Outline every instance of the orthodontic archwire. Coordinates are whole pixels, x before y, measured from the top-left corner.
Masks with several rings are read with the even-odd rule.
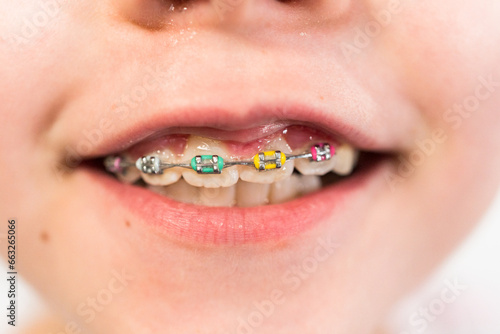
[[[267,171],[281,168],[287,161],[297,159],[308,159],[315,162],[330,160],[335,153],[335,148],[328,143],[320,143],[311,146],[310,150],[301,154],[295,155],[287,155],[280,151],[263,151],[258,153],[250,160],[244,160],[226,161],[221,157],[217,155],[197,155],[191,159],[189,163],[170,163],[161,160],[158,155],[148,155],[141,157],[134,162],[128,160],[120,156],[109,156],[105,158],[104,163],[106,170],[112,173],[123,173],[128,168],[135,167],[144,174],[162,174],[164,170],[171,168],[178,167],[192,169],[199,174],[220,174],[224,168],[240,165],[247,166],[252,166],[261,171]]]

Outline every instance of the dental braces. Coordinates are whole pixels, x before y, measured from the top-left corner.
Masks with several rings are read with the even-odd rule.
[[[141,157],[134,162],[128,161],[120,156],[109,156],[105,159],[104,163],[106,170],[112,173],[123,173],[128,167],[135,167],[144,174],[162,174],[164,170],[171,168],[178,167],[192,169],[199,174],[220,174],[224,168],[240,165],[247,166],[252,166],[262,172],[281,168],[287,161],[297,159],[308,159],[314,162],[318,162],[330,160],[335,153],[335,149],[328,143],[320,143],[311,146],[310,151],[302,154],[294,155],[287,155],[280,151],[265,151],[257,153],[252,160],[232,161],[226,161],[221,157],[217,155],[198,155],[192,158],[190,163],[169,163],[161,160],[158,155],[149,155]]]

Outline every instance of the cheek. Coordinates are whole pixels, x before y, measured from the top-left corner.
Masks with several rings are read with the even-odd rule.
[[[495,22],[500,15],[500,6],[486,1],[455,1],[445,0],[437,3],[429,1],[409,2],[402,2],[400,14],[395,15],[380,37],[377,50],[381,57],[393,70],[398,78],[398,89],[419,111],[429,124],[431,131],[443,128],[449,139],[444,145],[448,151],[453,152],[453,158],[463,162],[461,170],[470,174],[468,177],[473,177],[474,171],[484,169],[484,157],[489,156],[490,165],[500,164],[500,159],[490,153],[500,151],[500,132],[497,127],[500,122],[500,65],[500,35]],[[444,159],[444,157],[434,154],[432,160]],[[488,176],[482,175],[484,181]]]
[[[421,243],[412,245],[411,254],[404,258],[415,257],[415,262],[444,256],[455,244],[467,234],[498,188],[500,157],[495,152],[500,152],[500,109],[500,37],[497,20],[500,15],[500,7],[488,1],[453,1],[447,0],[436,2],[426,1],[401,1],[401,12],[394,16],[375,41],[371,56],[382,61],[381,67],[391,68],[397,78],[397,92],[410,101],[426,120],[430,131],[417,140],[421,143],[432,138],[431,132],[441,129],[447,139],[426,153],[416,143],[406,156],[410,161],[412,154],[423,154],[422,165],[415,165],[415,172],[404,185],[404,193],[393,197],[401,203],[391,205],[383,214],[391,213],[392,217],[414,211],[419,212],[407,218],[407,224],[395,224],[393,218],[384,218],[394,223],[386,230],[396,231],[401,228],[401,239],[409,243],[420,239]],[[379,1],[372,10],[387,8],[386,2]],[[426,243],[430,246],[424,250],[430,254],[424,255],[421,245]],[[406,231],[412,231],[412,235],[405,235]],[[399,213],[393,208],[401,208]]]
[[[473,94],[478,82],[478,76],[499,75],[492,72],[497,68],[500,51],[500,36],[494,28],[500,12],[497,6],[485,1],[454,1],[446,0],[441,2],[424,1],[414,2],[404,1],[401,5],[401,12],[393,17],[393,21],[387,26],[381,42],[384,46],[384,57],[390,64],[394,64],[401,77],[400,81],[406,94],[412,98],[418,106],[424,110],[430,119],[441,119],[441,113],[452,105],[465,99],[468,95]]]

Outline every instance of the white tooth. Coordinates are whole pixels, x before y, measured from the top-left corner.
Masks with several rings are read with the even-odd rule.
[[[133,183],[140,179],[141,178],[140,171],[135,168],[135,166],[131,166],[133,167],[126,168],[123,173],[117,173],[117,178],[121,181],[127,183]],[[127,154],[123,154],[123,158],[128,161],[133,161],[133,159]]]
[[[329,160],[317,162],[318,161],[312,161],[309,159],[303,158],[305,159],[295,159],[295,167],[301,174],[306,175],[324,175],[332,171],[336,163],[335,155],[333,156]],[[298,150],[295,154],[299,154],[311,150],[309,149]]]
[[[206,206],[221,207],[223,206],[228,207],[235,206],[236,185],[228,187],[210,188],[201,187],[203,188],[198,188],[199,192],[199,198],[197,204]]]
[[[168,186],[148,186],[148,189],[152,190],[152,191],[168,197],[180,202],[189,203],[197,203],[199,195],[199,189],[186,183],[184,180],[180,179],[180,180],[173,184]]]
[[[300,194],[300,184],[299,175],[294,174],[287,178],[274,183],[271,186],[270,195],[269,200],[270,198],[270,204],[278,204],[286,202],[292,200]]]
[[[236,202],[237,206],[242,207],[249,207],[265,205],[269,203],[269,193],[271,185],[269,184],[262,184],[247,182],[240,180],[236,186]]]
[[[151,185],[162,185],[164,186],[172,184],[176,182],[181,178],[182,174],[182,169],[176,167],[163,170],[163,174],[153,174],[141,173],[142,179],[147,183]],[[177,163],[178,159],[172,151],[168,149],[163,149],[157,151],[151,154],[158,156],[160,160],[166,162]]]
[[[255,183],[260,183],[267,184],[271,183],[288,178],[293,172],[294,168],[294,160],[290,160],[285,163],[280,169],[261,171],[257,170],[254,166],[242,166],[239,168],[240,172],[240,178],[245,181]],[[285,139],[281,137],[277,137],[269,142],[266,147],[263,151],[273,150],[276,151],[280,151],[285,154],[291,154],[291,150]],[[253,162],[253,157],[251,159]]]
[[[228,206],[226,207],[234,206],[235,202],[236,189],[236,185],[229,187],[212,188],[196,187],[189,184],[182,179],[177,182],[168,186],[156,186],[152,185],[147,187],[152,191],[168,197],[180,202],[208,206]]]
[[[347,175],[351,173],[357,162],[359,152],[351,146],[347,144],[343,144],[336,148],[335,154],[333,158],[335,160],[335,164],[332,171],[340,175]]]
[[[297,186],[301,195],[305,195],[312,192],[319,190],[321,187],[321,179],[319,176],[309,175],[303,175],[299,176],[299,183]]]
[[[297,197],[319,190],[321,187],[321,180],[319,176],[308,175],[306,176],[302,175],[292,174],[289,178],[279,181],[271,185],[270,196],[270,204],[278,204],[286,202],[291,200]]]
[[[233,185],[238,181],[239,175],[237,167],[227,167],[223,169],[221,174],[199,174],[195,171],[191,169],[183,169],[182,174],[187,183],[197,187],[215,188],[222,187],[229,187]],[[229,156],[222,146],[224,145],[219,141],[204,138],[196,136],[190,136],[188,140],[184,153],[185,162],[190,163],[191,159],[197,155],[218,155],[226,161],[229,160]]]

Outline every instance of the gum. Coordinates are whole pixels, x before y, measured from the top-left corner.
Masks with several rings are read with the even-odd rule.
[[[291,149],[294,152],[300,149],[308,151],[311,145],[320,142],[329,142],[334,148],[339,142],[320,130],[303,125],[291,125],[282,128],[261,138],[247,142],[231,140],[220,140],[228,154],[231,160],[246,160],[252,158],[259,152],[273,149],[269,143],[279,137],[283,138]],[[165,136],[144,142],[136,145],[127,151],[134,160],[144,155],[160,152],[166,149],[170,150],[180,160],[190,161],[193,157],[185,157],[183,156],[190,134],[170,134]],[[207,136],[206,139],[211,139],[211,136]]]

